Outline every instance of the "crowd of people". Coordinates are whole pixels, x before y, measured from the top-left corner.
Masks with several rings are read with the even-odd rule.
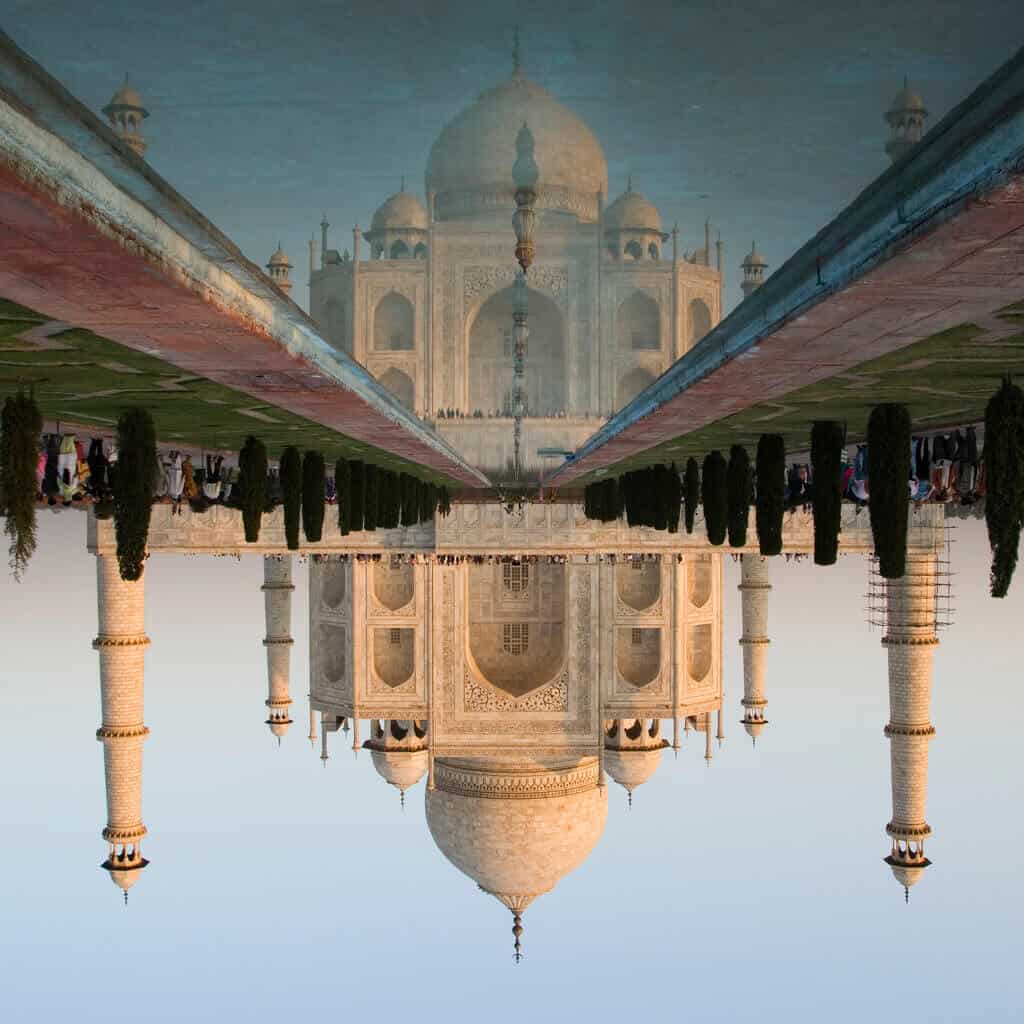
[[[489,419],[510,419],[515,416],[510,406],[502,410],[497,409],[489,410],[474,409],[468,412],[452,408],[442,408],[437,410],[436,418],[440,420]],[[540,412],[529,409],[524,409],[523,418],[547,418],[564,419],[568,417],[568,413],[563,409]]]
[[[910,474],[907,482],[911,500],[916,506],[925,503],[936,503],[969,506],[979,503],[985,494],[985,474],[974,425],[961,430],[912,437],[911,445]],[[844,452],[841,483],[843,498],[862,506],[870,502],[869,452],[867,444],[859,444],[851,461],[848,452]],[[788,466],[786,481],[786,502],[789,507],[810,504],[813,496],[813,474],[810,464],[799,463]]]

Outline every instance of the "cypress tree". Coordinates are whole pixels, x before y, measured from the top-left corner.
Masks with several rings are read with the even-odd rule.
[[[602,499],[602,518],[604,522],[612,522],[618,520],[620,513],[620,501],[618,479],[613,477],[604,481]]]
[[[450,495],[446,486],[441,486],[438,495],[438,510],[441,516],[447,518],[451,511]]]
[[[667,530],[669,513],[670,491],[669,471],[664,464],[658,464],[651,468],[653,514],[652,519],[654,528],[661,531]]]
[[[888,403],[876,406],[869,417],[867,431],[869,498],[869,509],[873,538],[881,576],[888,579],[900,578],[905,574],[908,525],[911,429],[910,414],[904,405]]]
[[[726,460],[719,450],[714,450],[705,457],[702,470],[702,498],[707,536],[710,543],[715,546],[721,546],[726,540],[728,517],[727,469]]]
[[[746,449],[740,445],[733,445],[730,450],[730,455],[727,473],[727,495],[728,539],[730,547],[742,547],[746,545],[750,500],[750,460]]]
[[[683,497],[685,508],[685,528],[688,535],[693,533],[695,514],[700,498],[700,477],[699,468],[696,458],[689,457],[686,464],[683,485]]]
[[[682,484],[674,461],[669,468],[668,492],[668,521],[667,528],[670,533],[678,533],[681,509],[682,491]]]
[[[350,460],[349,465],[349,485],[351,497],[349,503],[350,531],[362,531],[365,527],[365,464],[360,460]]]
[[[1011,583],[1018,556],[1019,539],[1024,521],[1024,392],[1007,377],[986,405],[985,417],[984,460],[986,479],[985,519],[992,556],[990,579],[991,596],[1001,598],[1006,596]],[[874,483],[871,479],[871,496],[874,501]]]
[[[114,482],[114,515],[118,562],[122,579],[132,581],[140,579],[143,573],[153,497],[155,491],[157,467],[155,426],[150,413],[143,408],[131,408],[120,415],[117,427],[118,461]]]
[[[782,553],[782,539],[785,499],[785,443],[781,434],[765,434],[760,437],[757,450],[756,463],[757,494],[756,499],[756,523],[760,553],[766,556],[773,556]]]
[[[348,535],[351,531],[352,526],[351,493],[351,474],[349,461],[340,456],[336,461],[335,468],[335,485],[338,510],[338,521],[339,531],[342,536]]]
[[[379,472],[379,500],[378,525],[386,529],[393,529],[399,526],[401,515],[401,499],[399,475],[393,471],[385,470]]]
[[[42,426],[42,416],[33,396],[20,392],[5,399],[0,420],[0,515],[5,516],[5,531],[10,538],[9,551],[10,568],[16,580],[20,580],[37,545],[36,502],[36,468],[39,455],[38,448]]]
[[[302,490],[302,459],[297,447],[289,446],[283,451],[279,463],[279,475],[281,484],[284,510],[284,525],[287,549],[296,551],[299,546],[299,536]]]
[[[319,452],[310,450],[305,453],[302,464],[302,501],[301,514],[303,530],[307,541],[315,543],[321,541],[325,514],[326,496],[326,472],[324,456]]]
[[[817,421],[812,425],[811,440],[812,489],[812,504],[814,527],[814,563],[820,565],[831,565],[836,563],[841,521],[841,477],[842,473],[841,454],[844,438],[843,427],[834,421]],[[909,437],[906,448],[909,454]],[[904,479],[904,491],[908,490]]]
[[[246,543],[256,543],[259,538],[262,517],[267,499],[268,458],[266,448],[262,441],[250,435],[246,440],[239,454],[239,470],[238,489]]]
[[[367,532],[376,532],[378,520],[379,488],[379,473],[376,466],[368,463],[365,467],[364,474],[364,512],[363,527]]]
[[[402,505],[401,510],[402,526],[414,526],[418,521],[419,502],[418,479],[404,472],[400,477]]]

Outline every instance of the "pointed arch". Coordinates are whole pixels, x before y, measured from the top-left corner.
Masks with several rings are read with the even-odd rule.
[[[407,408],[413,411],[415,402],[415,388],[412,379],[404,372],[394,367],[390,367],[378,377],[379,382]]]
[[[694,345],[711,330],[712,322],[711,312],[707,304],[701,299],[694,299],[689,303],[688,310],[689,338],[690,346]]]
[[[616,333],[618,348],[624,351],[660,351],[661,318],[659,304],[650,296],[637,289],[619,305],[616,315]]]
[[[380,300],[374,311],[373,338],[373,347],[375,351],[410,351],[414,348],[415,336],[415,318],[413,305],[406,297],[395,292],[390,292]]]

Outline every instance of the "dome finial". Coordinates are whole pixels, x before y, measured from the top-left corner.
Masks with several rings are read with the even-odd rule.
[[[632,788],[627,788],[627,805],[630,810],[632,806],[633,796]]]
[[[403,174],[400,180],[400,192],[403,193],[405,192],[405,175]]]
[[[904,885],[905,903],[909,905],[909,887]]]
[[[632,193],[633,189],[631,173],[627,179],[627,193]]]
[[[514,28],[513,52],[512,56],[513,64],[513,75],[519,75],[521,70],[520,35],[519,27],[517,24]]]
[[[405,806],[405,790],[400,788],[400,805],[403,811]]]
[[[123,889],[123,902],[126,907],[128,903],[128,893],[127,889]]]
[[[523,932],[521,912],[517,911],[513,911],[513,917],[514,923],[512,931],[514,936],[514,959],[517,964],[522,960],[521,945],[520,938]]]

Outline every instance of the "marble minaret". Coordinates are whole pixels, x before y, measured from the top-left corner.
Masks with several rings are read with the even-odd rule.
[[[935,732],[930,720],[930,709],[933,649],[939,643],[936,636],[937,554],[908,552],[905,576],[886,583],[887,629],[882,641],[888,656],[890,719],[885,729],[890,745],[892,812],[886,831],[891,840],[891,852],[885,859],[909,899],[909,888],[917,883],[930,863],[924,852],[924,840],[932,834],[925,816],[929,744]]]
[[[767,651],[770,640],[767,635],[768,606],[771,589],[768,559],[760,555],[744,554],[741,558],[741,582],[738,588],[741,593],[742,617],[742,635],[739,642],[742,648],[744,685],[744,693],[741,703],[744,709],[742,724],[755,743],[767,722],[763,712],[767,704],[765,677]]]
[[[144,653],[149,641],[144,629],[144,581],[128,582],[121,579],[117,559],[112,555],[98,555],[97,560],[98,632],[93,644],[100,657],[101,710],[102,722],[96,737],[103,744],[107,811],[107,823],[102,834],[108,845],[108,855],[102,866],[127,899],[127,890],[133,886],[148,862],[141,854],[141,840],[147,833],[141,812],[143,743],[149,731],[143,722],[144,698]]]
[[[269,710],[266,723],[279,742],[292,722],[290,715],[290,659],[293,640],[291,636],[291,601],[294,588],[292,581],[292,555],[264,557],[264,582],[261,588],[264,594],[265,606],[266,635],[264,641],[267,656],[268,694],[266,705]]]

